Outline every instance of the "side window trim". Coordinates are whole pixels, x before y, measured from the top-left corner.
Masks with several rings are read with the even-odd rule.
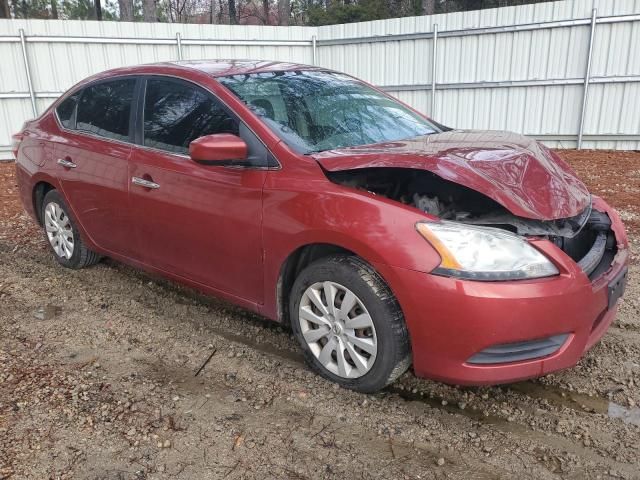
[[[256,133],[223,101],[212,91],[189,80],[168,75],[156,74],[129,74],[100,79],[87,84],[71,92],[62,99],[58,100],[53,111],[57,124],[62,130],[99,139],[105,141],[131,145],[183,158],[190,158],[186,155],[143,145],[144,113],[144,107],[147,81],[153,78],[162,79],[195,86],[201,90],[214,101],[233,119],[238,123],[240,137],[244,139],[250,147],[258,149],[261,151],[250,151],[250,157],[264,157],[264,164],[244,168],[254,168],[281,169],[280,163]],[[77,129],[77,113],[81,98],[87,88],[103,83],[123,79],[136,79],[132,100],[129,127],[129,140],[125,141],[102,136],[86,131]],[[77,93],[78,99],[75,105],[71,120],[72,127],[65,127],[59,117],[57,111],[59,105]]]
[[[144,90],[147,80],[140,76],[135,77],[136,82],[134,88],[130,113],[129,124],[129,142],[135,145],[138,134],[138,128],[137,124],[138,120],[138,113],[141,91],[144,96]]]
[[[147,95],[147,81],[149,78],[148,74],[138,78],[139,87],[136,93],[134,113],[135,111],[135,117],[133,125],[133,143],[138,146],[143,147],[144,123],[144,102]]]

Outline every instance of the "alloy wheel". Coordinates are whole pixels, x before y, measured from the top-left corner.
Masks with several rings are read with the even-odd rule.
[[[44,219],[45,228],[48,239],[56,255],[62,258],[70,259],[73,254],[74,248],[74,236],[72,226],[68,216],[58,203],[51,202],[46,205]]]
[[[370,371],[375,361],[377,352],[377,339],[373,321],[362,301],[349,289],[335,282],[326,281],[313,284],[305,290],[301,299],[298,316],[302,334],[311,352],[328,371],[343,378],[358,378]]]

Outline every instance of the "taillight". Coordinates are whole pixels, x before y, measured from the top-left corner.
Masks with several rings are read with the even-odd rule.
[[[12,136],[12,145],[11,149],[15,158],[17,159],[19,147],[24,137],[25,136],[21,133],[17,133]]]

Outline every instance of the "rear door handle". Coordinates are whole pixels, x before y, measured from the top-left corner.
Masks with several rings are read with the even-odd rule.
[[[76,168],[77,166],[75,163],[67,159],[66,159],[61,158],[57,160],[57,164],[58,164],[66,168]]]
[[[149,180],[143,179],[145,178],[136,177],[132,177],[132,183],[135,185],[151,189],[156,189],[161,188],[159,184]]]

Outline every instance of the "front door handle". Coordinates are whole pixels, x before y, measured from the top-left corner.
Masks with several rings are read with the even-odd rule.
[[[152,181],[144,179],[145,178],[136,177],[132,177],[132,183],[135,185],[151,189],[156,189],[160,188],[160,185]]]
[[[61,158],[57,160],[57,164],[62,166],[66,168],[76,168],[77,166],[75,163],[70,160]]]

